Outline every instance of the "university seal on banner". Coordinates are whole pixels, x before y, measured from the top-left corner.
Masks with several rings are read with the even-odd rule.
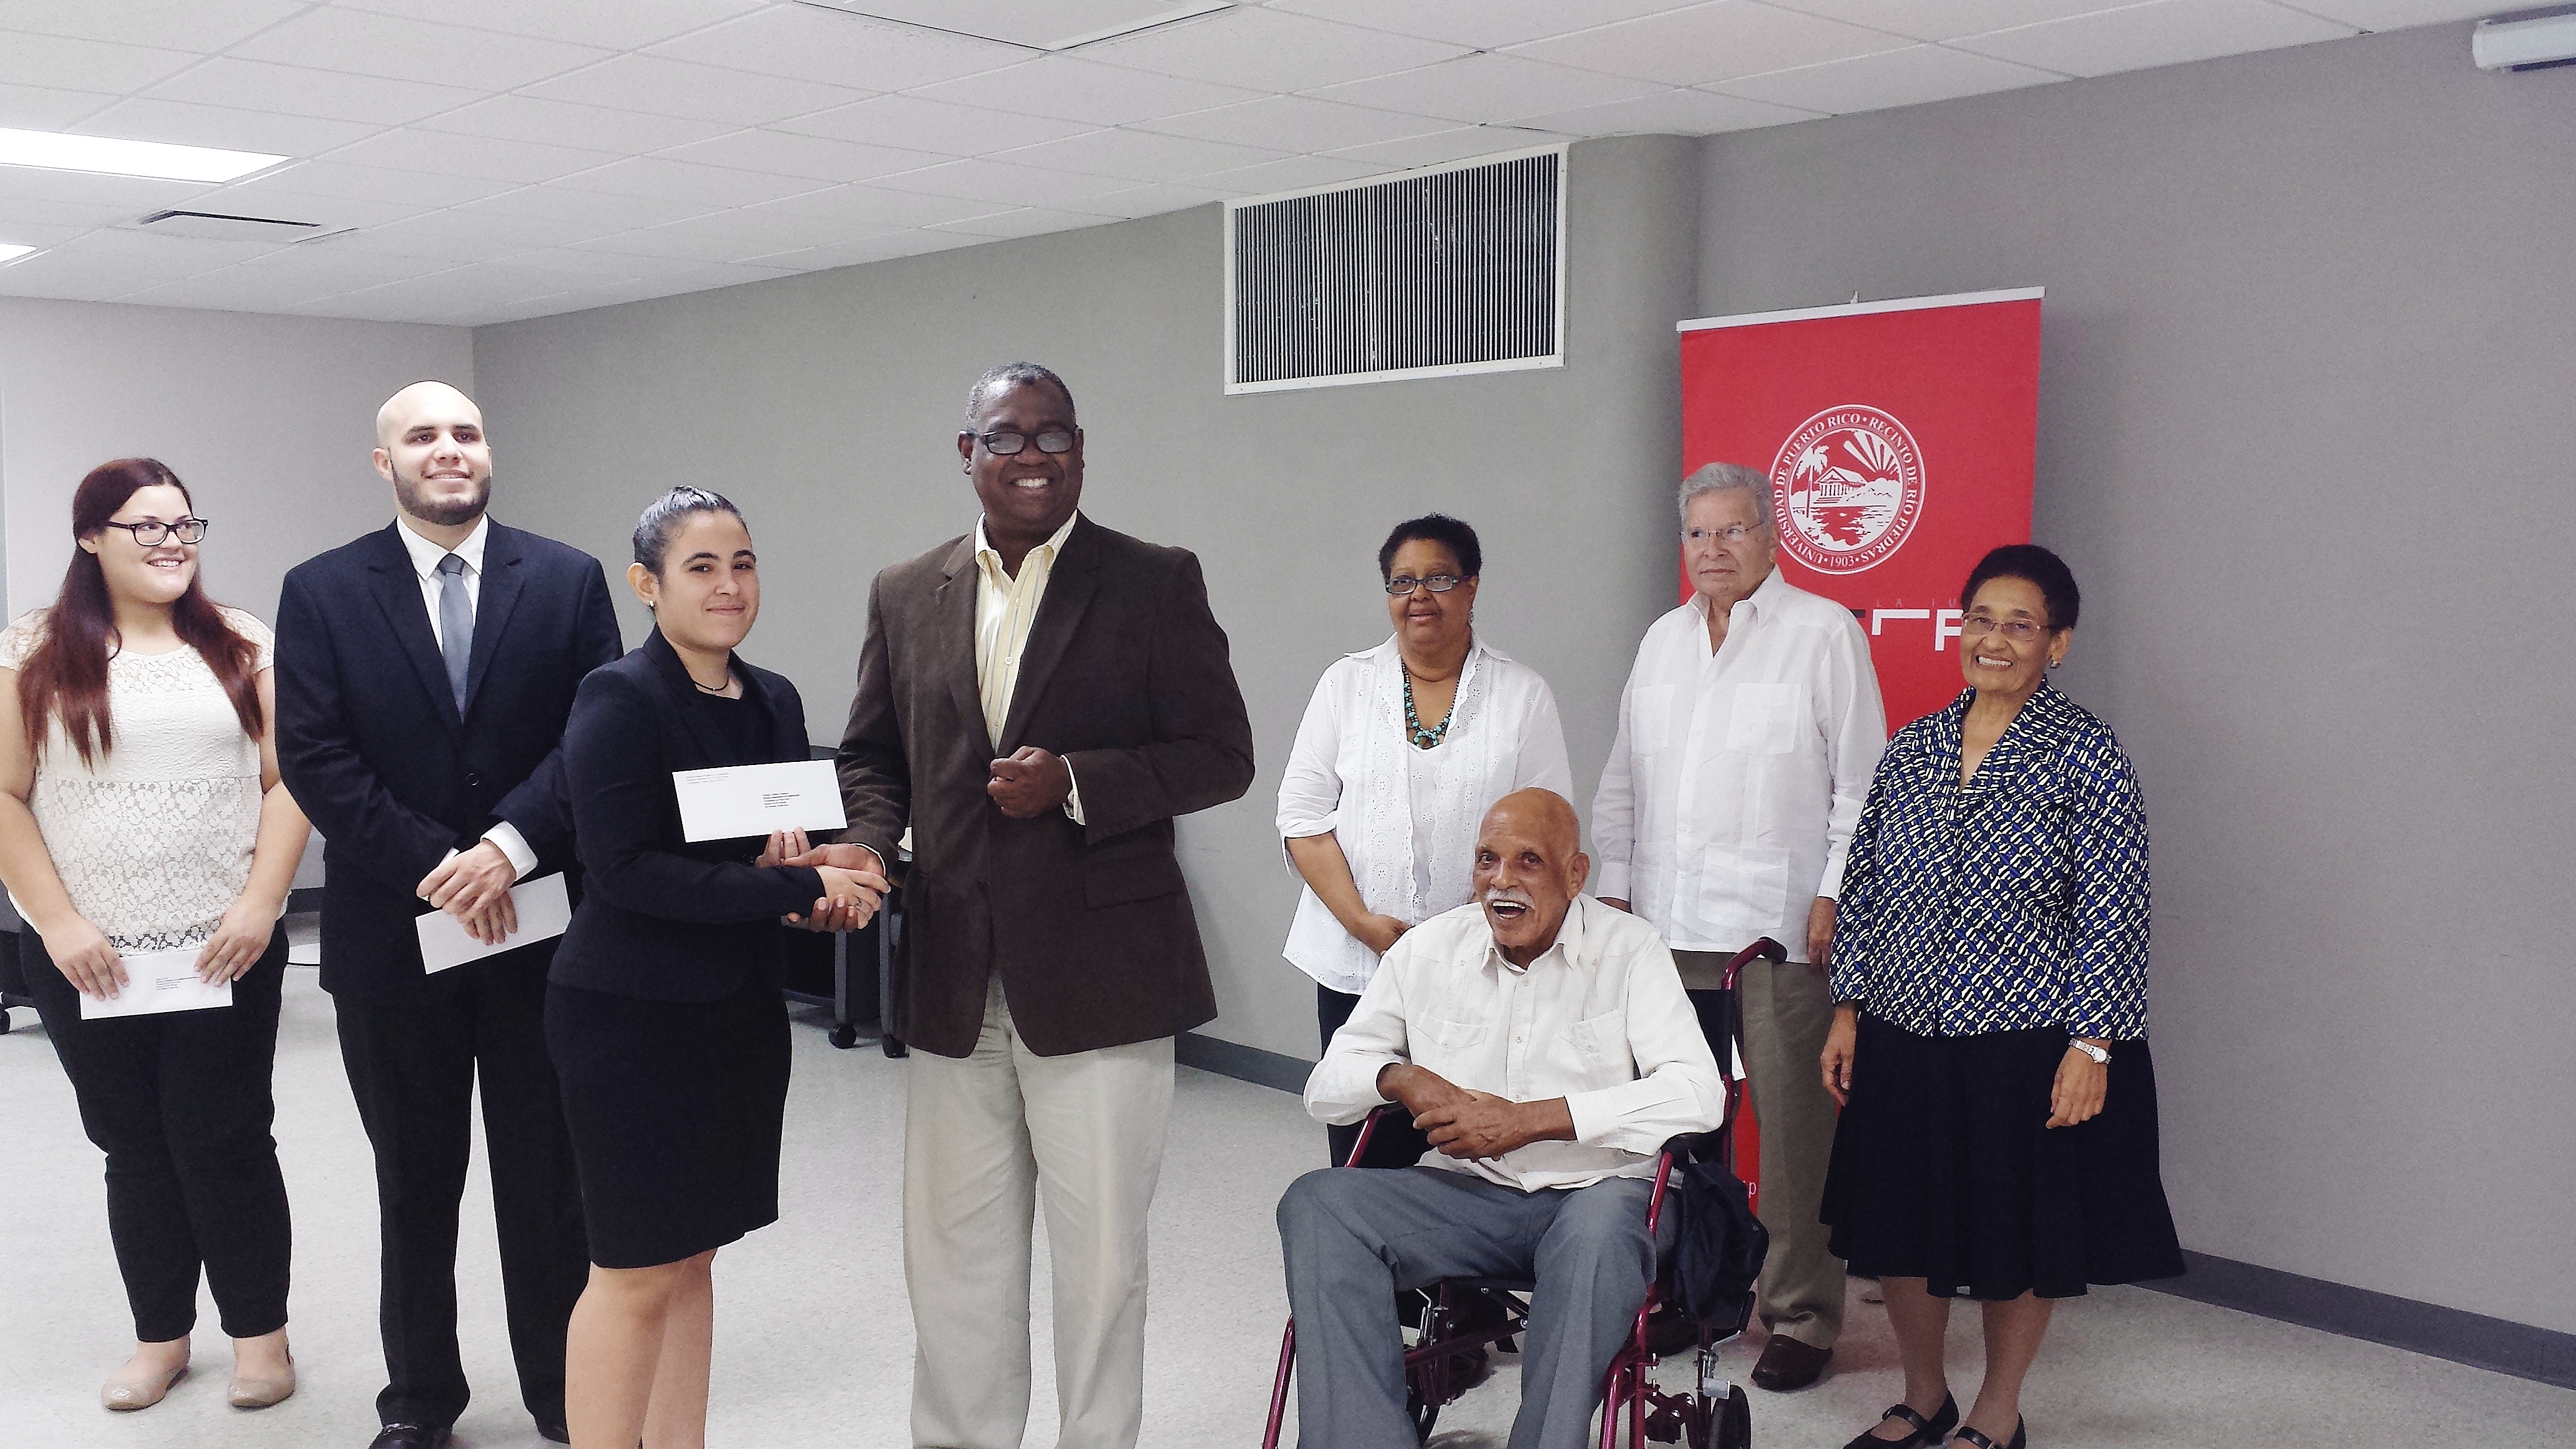
[[[1820,411],[1801,424],[1780,448],[1770,472],[1782,548],[1799,563],[1822,573],[1847,574],[1866,570],[1888,559],[1902,546],[1920,516],[1925,495],[1921,454],[1910,432],[1892,415],[1873,407],[1848,403]]]

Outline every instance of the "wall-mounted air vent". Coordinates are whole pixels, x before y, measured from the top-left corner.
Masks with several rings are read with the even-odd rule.
[[[1275,198],[1231,202],[1227,209],[1227,318],[1225,390],[1236,393],[1562,365],[1563,150],[1559,149],[1418,172],[1383,181]]]
[[[320,223],[184,210],[162,210],[138,218],[129,228],[157,235],[220,240],[250,240],[283,244],[310,239],[331,230]]]

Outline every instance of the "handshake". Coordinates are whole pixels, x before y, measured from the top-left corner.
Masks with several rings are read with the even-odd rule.
[[[873,917],[890,885],[877,856],[864,847],[845,844],[812,845],[803,830],[771,833],[756,866],[805,866],[817,869],[825,891],[806,912],[787,916],[785,921],[819,932],[860,929]],[[487,945],[499,945],[518,929],[511,893],[518,871],[501,847],[487,840],[444,861],[419,883],[417,894],[435,908],[456,916],[472,936]]]

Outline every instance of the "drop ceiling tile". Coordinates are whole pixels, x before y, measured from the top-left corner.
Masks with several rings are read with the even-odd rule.
[[[1080,212],[1040,208],[1018,208],[939,226],[933,230],[949,231],[986,239],[1006,239],[1085,228],[1114,222],[1123,218]]]
[[[1238,145],[1129,130],[1107,129],[1072,138],[997,154],[995,160],[1142,182],[1163,182],[1275,160],[1290,154],[1278,149]]]
[[[1130,219],[1178,211],[1227,199],[1241,193],[1204,186],[1164,183],[1137,187],[1130,187],[1082,199],[1079,205],[1084,212],[1095,211],[1114,217]]]
[[[441,260],[359,250],[347,245],[352,238],[331,238],[288,247],[242,262],[237,270],[273,270],[316,279],[339,292],[451,269],[452,264]]]
[[[333,299],[333,305],[345,304],[355,309],[353,315],[375,315],[377,310],[408,316],[431,316],[477,306],[496,306],[569,291],[563,274],[539,269],[519,269],[485,266],[449,271],[357,290]]]
[[[1331,152],[1333,158],[1365,167],[1369,176],[1480,158],[1572,141],[1576,136],[1529,126],[1484,126],[1461,128],[1412,138]],[[1210,184],[1212,178],[1197,178],[1198,184]]]
[[[186,51],[0,30],[0,83],[122,94],[144,88],[196,62],[199,57]]]
[[[619,230],[663,224],[721,209],[721,204],[683,199],[616,195],[567,189],[557,185],[541,185],[510,191],[457,208],[464,211],[588,223],[593,221]]]
[[[302,0],[112,0],[9,0],[4,12],[8,29],[60,36],[171,48],[203,54],[220,50],[306,8]]]
[[[76,232],[129,219],[155,207],[137,207],[125,199],[97,198],[78,200],[58,198],[42,199],[10,196],[0,190],[0,228],[14,228],[21,223],[44,228],[64,229]]]
[[[665,228],[654,228],[623,232],[581,243],[574,249],[683,259],[700,263],[722,263],[785,249],[777,244],[732,237],[714,236]]]
[[[650,151],[706,139],[738,129],[725,123],[656,115],[515,95],[491,97],[423,122],[424,128],[536,143],[628,153]]]
[[[0,213],[15,213],[17,201],[66,203],[75,206],[103,206],[139,212],[182,204],[212,194],[206,186],[194,183],[0,165]]]
[[[1529,117],[1529,124],[1581,136],[1673,134],[1678,135],[1705,135],[1814,119],[1825,113],[1690,89],[1672,89],[1638,99]]]
[[[896,91],[948,81],[1013,64],[1030,53],[1019,47],[916,27],[886,24],[830,9],[780,4],[650,48],[650,55],[870,91]]]
[[[390,131],[335,152],[331,161],[493,180],[532,183],[548,181],[621,159],[619,153],[562,147],[457,133],[406,128]]]
[[[175,278],[135,278],[118,264],[71,256],[61,251],[47,251],[0,265],[0,295],[62,299],[104,301],[143,285],[155,285]]]
[[[918,97],[982,109],[1084,122],[1094,125],[1123,125],[1255,99],[1260,91],[1123,69],[1053,54],[973,77],[918,89]]]
[[[1501,122],[1533,114],[1646,96],[1664,88],[1655,83],[1542,62],[1515,55],[1481,53],[1414,70],[1330,88],[1318,93],[1321,98],[1439,117],[1455,122]]]
[[[754,243],[772,251],[858,242],[902,228],[852,220],[799,215],[764,207],[734,209],[650,230],[655,233]]]
[[[336,282],[265,269],[257,270],[237,266],[143,289],[119,298],[129,304],[170,306],[229,311],[272,312],[317,301],[350,290]]]
[[[436,206],[425,203],[322,197],[247,185],[202,194],[185,203],[188,209],[310,223],[327,230],[383,225],[435,210]]]
[[[1292,152],[1327,150],[1423,135],[1453,127],[1453,121],[1337,103],[1298,95],[1282,95],[1137,123],[1136,129]]]
[[[519,35],[624,49],[638,48],[760,8],[768,0],[544,0],[538,4],[527,0],[337,0],[344,8],[444,22]]]
[[[797,118],[774,128],[873,145],[897,147],[952,156],[971,156],[1080,135],[1093,128],[1080,123],[932,101],[909,95],[888,95]]]
[[[509,183],[481,178],[431,174],[414,170],[349,164],[335,161],[307,161],[288,165],[225,189],[227,194],[272,192],[314,197],[382,202],[424,210],[454,205],[510,190]]]
[[[864,90],[752,73],[638,54],[629,54],[526,88],[525,94],[548,99],[742,126],[756,126],[845,104],[865,97]]]
[[[1721,88],[1728,94],[1779,105],[1836,114],[1893,108],[2054,82],[2066,78],[2056,73],[1939,46],[1926,45],[1726,82]]]
[[[102,93],[13,84],[0,84],[0,126],[23,129],[62,130],[110,104],[113,98]]]
[[[914,229],[896,232],[864,242],[803,249],[758,258],[758,264],[787,268],[801,274],[985,244],[992,239],[965,233]]]
[[[2513,0],[2295,0],[2296,8],[2368,31],[2376,32],[2490,16],[2504,11],[2528,8]]]
[[[1138,35],[1085,47],[1084,57],[1107,65],[1280,92],[1313,89],[1423,66],[1466,53],[1469,46],[1398,36],[1277,10],[1237,8]]]
[[[506,260],[514,265],[562,272],[578,281],[605,283],[637,280],[693,270],[704,264],[691,259],[645,256],[640,254],[581,250],[570,248],[550,248],[511,255]]]
[[[285,243],[273,240],[239,241],[179,236],[136,228],[103,228],[88,232],[65,245],[69,250],[85,256],[128,259],[142,269],[176,275],[193,275],[232,265],[279,250]]]
[[[327,6],[316,7],[231,48],[228,53],[239,58],[490,91],[508,91],[609,57],[610,50]]]
[[[363,230],[340,243],[352,250],[445,261],[462,264],[498,260],[515,252],[592,240],[621,229],[607,223],[560,221],[449,209]]]
[[[1481,49],[1493,49],[1658,12],[1681,8],[1696,0],[1413,0],[1399,6],[1380,0],[1270,0],[1273,8],[1351,24],[1450,42]]]
[[[879,179],[874,184],[889,190],[914,191],[993,203],[995,208],[1022,205],[1064,206],[1083,196],[1114,188],[1102,178],[1022,166],[980,158],[958,161]]]
[[[2109,9],[2137,0],[1903,0],[1893,5],[1886,0],[1766,0],[1776,6],[1926,41],[1940,41]]]
[[[76,129],[84,134],[222,148],[310,158],[380,133],[386,128],[372,122],[342,120],[139,97],[118,101],[84,120]]]
[[[1247,195],[1299,190],[1331,185],[1380,174],[1391,168],[1354,158],[1338,156],[1302,156],[1193,178],[1194,184],[1223,188]]]
[[[888,227],[918,228],[997,210],[997,203],[862,185],[831,188],[743,210],[750,212],[774,210],[798,215],[831,218]],[[1102,185],[1117,185],[1104,179]]]
[[[218,57],[151,89],[151,98],[389,125],[408,124],[481,98],[481,91]]]
[[[0,280],[17,281],[31,274],[74,285],[102,287],[112,296],[214,270],[220,263],[207,262],[186,251],[173,251],[147,256],[85,245],[82,238],[22,259],[0,270]]]
[[[42,250],[70,240],[92,229],[93,223],[70,225],[41,223],[26,219],[14,206],[0,207],[0,245],[33,247]]]
[[[776,199],[820,188],[811,178],[776,176],[652,157],[636,157],[586,172],[559,183],[569,189],[707,203],[717,206],[737,206]]]
[[[951,155],[867,144],[773,130],[745,130],[657,153],[665,158],[831,182],[850,182],[952,160]]]
[[[1890,34],[1744,0],[1716,1],[1512,48],[1512,54],[1680,86],[1697,85],[1900,47],[1907,42]]]
[[[1953,43],[1964,50],[2077,76],[2095,76],[2350,36],[2355,28],[2256,0],[2152,0],[2146,3],[1962,39]]]

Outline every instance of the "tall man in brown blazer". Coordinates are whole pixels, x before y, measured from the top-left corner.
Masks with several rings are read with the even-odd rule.
[[[1055,1362],[1062,1449],[1129,1449],[1140,1430],[1147,1224],[1173,1091],[1175,1035],[1216,1015],[1205,957],[1174,849],[1174,817],[1239,798],[1253,780],[1252,732],[1195,556],[1116,533],[1079,516],[1084,446],[1069,389],[1048,369],[1015,363],[989,372],[973,386],[958,449],[983,510],[975,531],[876,576],[853,710],[837,757],[852,841],[884,858],[911,826],[909,965],[897,983],[894,1030],[910,1046],[904,1190],[904,1254],[918,1340],[911,1431],[924,1449],[1018,1449],[1028,1419],[1032,1213],[1042,1187],[1054,1266]]]

